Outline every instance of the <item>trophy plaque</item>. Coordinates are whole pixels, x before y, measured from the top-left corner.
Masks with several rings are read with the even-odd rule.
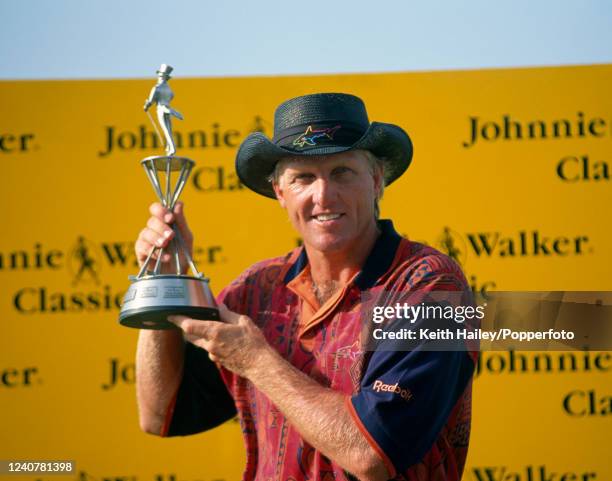
[[[209,280],[198,270],[184,242],[177,226],[173,224],[174,237],[163,247],[153,246],[136,276],[130,276],[131,284],[124,298],[118,321],[125,326],[143,329],[176,329],[176,326],[167,320],[168,315],[182,315],[201,320],[220,320],[218,308],[208,284]],[[157,72],[158,80],[144,106],[145,111],[148,115],[161,142],[165,147],[166,155],[148,157],[140,161],[159,200],[163,206],[172,211],[188,179],[195,162],[188,158],[175,155],[176,149],[172,135],[171,116],[182,120],[182,115],[168,105],[174,96],[168,84],[172,67],[163,63]],[[162,272],[162,256],[165,252],[172,256],[171,266],[174,273]],[[163,139],[156,124],[148,111],[149,107],[156,103],[158,123],[164,135]],[[183,274],[190,268],[191,275]]]

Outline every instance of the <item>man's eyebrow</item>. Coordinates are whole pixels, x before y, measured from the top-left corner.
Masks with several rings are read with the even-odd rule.
[[[297,179],[307,177],[311,177],[315,175],[313,172],[309,171],[304,171],[300,172],[295,172],[289,175],[289,179]]]
[[[311,172],[303,171],[296,171],[294,170],[292,171],[288,168],[282,175],[286,180],[290,182],[300,177],[301,176],[308,175],[312,175],[312,173]]]
[[[314,168],[315,167],[308,167],[300,165],[296,165],[298,166],[287,166],[285,172],[286,172],[290,175],[297,175],[305,173],[312,173]]]

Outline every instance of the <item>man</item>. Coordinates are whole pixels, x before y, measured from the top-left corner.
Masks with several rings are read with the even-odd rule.
[[[159,70],[157,70],[158,78],[157,84],[152,88],[149,96],[144,105],[144,110],[146,113],[153,103],[157,103],[157,114],[159,126],[164,134],[166,155],[173,155],[177,152],[172,132],[171,115],[183,121],[183,115],[169,106],[174,95],[167,82],[171,79],[172,67],[166,64],[162,64]],[[155,125],[151,117],[150,118],[155,127]]]
[[[398,293],[418,304],[432,290],[467,291],[467,283],[455,262],[435,250],[399,237],[390,221],[377,221],[378,203],[384,187],[398,178],[410,164],[413,146],[407,134],[398,126],[368,121],[363,101],[346,94],[317,94],[291,99],[276,109],[273,141],[258,133],[249,134],[238,151],[235,167],[243,183],[258,194],[278,199],[304,244],[283,257],[255,263],[218,296],[222,322],[197,321],[179,315],[170,318],[182,331],[141,331],[137,356],[137,386],[142,429],[158,435],[186,435],[215,427],[238,413],[248,450],[244,480],[427,480],[459,480],[463,469],[469,436],[473,358],[464,351],[434,352],[419,344],[411,351],[385,350],[369,351],[363,334],[369,327],[364,319],[365,298],[384,306]],[[135,248],[142,262],[153,244],[164,245],[173,235],[167,224],[176,221],[185,238],[192,242],[181,205],[171,214],[155,203],[147,227],[142,231]]]

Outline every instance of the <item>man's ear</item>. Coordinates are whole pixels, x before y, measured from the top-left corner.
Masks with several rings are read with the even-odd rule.
[[[273,189],[276,195],[276,197],[280,204],[282,208],[285,208],[285,201],[283,192],[277,182],[273,181],[272,184]]]

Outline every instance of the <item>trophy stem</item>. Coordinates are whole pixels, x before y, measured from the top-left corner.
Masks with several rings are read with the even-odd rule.
[[[171,210],[173,209],[173,206],[170,206],[171,192],[171,162],[168,158],[166,161],[166,191],[165,202],[163,202],[164,206]],[[182,169],[184,169],[184,165],[183,164]]]
[[[161,262],[163,254],[163,249],[160,249],[158,253],[158,256],[155,263],[153,273],[154,271],[154,275],[159,275],[161,271]]]
[[[148,266],[153,254],[157,248],[156,246],[153,246],[150,251],[147,257],[147,258],[141,267],[138,274],[137,273],[136,279],[138,279],[142,278],[146,271],[147,266]]]
[[[161,190],[161,187],[157,173],[157,170],[154,163],[154,159],[149,159],[150,167],[144,161],[143,165],[150,181],[154,188],[156,194],[161,202],[163,202],[163,194]]]
[[[188,251],[180,233],[179,229],[173,225],[173,231],[174,229],[176,239],[177,239],[181,249],[183,252],[192,271],[195,277],[203,277],[203,274],[199,272],[195,264]]]
[[[163,206],[172,211],[187,182],[194,165],[193,161],[187,158],[171,156],[149,157],[141,162],[160,202]],[[178,228],[174,222],[172,226],[175,236],[165,249],[154,245],[136,278],[139,279],[146,275],[148,267],[156,250],[158,254],[152,270],[153,275],[159,275],[161,271],[162,256],[166,251],[172,254],[177,275],[181,275],[183,268],[180,257],[180,251],[184,254],[188,265],[195,277],[204,278],[203,274],[198,270],[187,248]],[[178,177],[173,187],[172,172],[178,172]],[[163,183],[158,171],[164,173],[166,177]]]
[[[182,168],[176,185],[174,194],[171,203],[171,209],[173,209],[175,204],[176,203],[186,184],[188,178],[190,174],[194,164],[188,164],[188,166]]]
[[[178,242],[174,239],[172,242],[174,249],[174,258],[175,262],[176,272],[177,276],[182,274],[182,267],[180,261],[180,256]]]

